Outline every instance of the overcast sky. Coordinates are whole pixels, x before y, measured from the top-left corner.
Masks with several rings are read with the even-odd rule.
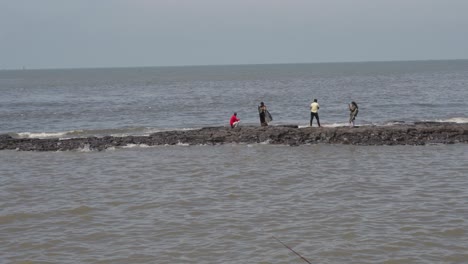
[[[0,69],[27,68],[125,67],[138,66],[244,64],[361,61],[451,59],[468,59],[468,0],[0,0]]]

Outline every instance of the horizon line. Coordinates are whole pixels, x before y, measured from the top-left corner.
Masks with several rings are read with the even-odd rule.
[[[53,67],[35,68],[28,68],[24,66],[20,68],[8,68],[0,69],[0,71],[17,71],[56,70],[70,70],[103,69],[124,69],[147,68],[171,68],[194,67],[213,67],[246,66],[285,65],[295,65],[318,64],[343,64],[350,63],[348,64],[357,63],[377,63],[400,62],[431,62],[454,61],[467,61],[468,58],[464,58],[462,59],[422,59],[394,60],[374,60],[352,61],[340,61],[306,62],[286,62],[270,63],[266,63],[224,64],[207,64],[167,65],[152,66],[148,65],[134,66],[111,66],[81,67],[69,67],[57,68]]]

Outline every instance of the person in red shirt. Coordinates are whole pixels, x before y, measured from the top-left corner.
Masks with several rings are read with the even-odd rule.
[[[237,114],[236,112],[231,116],[230,120],[230,124],[231,128],[233,128],[237,127],[240,121],[240,120],[241,119],[237,118]]]

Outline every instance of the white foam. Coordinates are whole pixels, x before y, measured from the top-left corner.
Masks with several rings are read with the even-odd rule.
[[[124,137],[132,135],[134,136],[138,135],[147,136],[154,133],[168,131],[187,131],[199,129],[200,128],[183,128],[175,129],[165,128],[167,129],[149,128],[136,127],[134,128],[127,128],[105,129],[79,130],[66,131],[52,132],[20,132],[15,134],[16,137],[21,138],[36,138],[40,139],[57,138],[62,139],[78,138],[82,138],[92,136],[103,137],[101,136],[109,135],[115,137]]]
[[[130,148],[134,148],[139,146],[139,144],[128,144],[124,146],[121,147],[125,149]]]
[[[149,148],[150,146],[146,144],[128,144],[122,147],[122,148],[126,149],[137,148]]]
[[[405,124],[411,124],[410,122],[400,121],[391,121],[387,122],[381,125],[384,126],[391,126]]]
[[[455,118],[451,118],[443,120],[436,120],[436,122],[445,122],[462,123],[468,123],[468,118],[462,117],[453,117]]]
[[[189,146],[191,145],[187,143],[183,143],[179,142],[175,145],[180,146]]]
[[[78,149],[79,152],[90,152],[92,151],[89,144],[85,144],[83,147]]]
[[[321,125],[324,127],[338,127],[349,126],[349,123],[333,123],[331,124],[327,124]]]
[[[333,123],[329,124],[321,124],[322,127],[338,127],[349,126],[349,123]],[[311,126],[308,125],[299,125],[298,128],[307,128]],[[314,123],[313,127],[315,128],[319,127]]]
[[[154,133],[172,131],[185,131],[196,130],[200,128],[166,128],[162,129],[158,128],[145,128],[143,129],[132,129],[121,131],[117,131],[111,134],[110,135],[114,137],[124,137],[132,135],[132,136],[136,136],[140,135],[141,136],[148,136]]]
[[[201,128],[181,128],[179,129],[173,129],[176,130],[184,131],[197,130]]]
[[[270,144],[271,141],[272,140],[268,139],[264,141],[259,143],[259,144],[263,145],[267,145]]]
[[[119,134],[110,134],[110,136],[115,137],[126,137],[130,135],[126,133],[121,133]]]
[[[49,138],[58,138],[65,135],[70,132],[21,132],[17,135],[21,138],[38,138],[42,139]]]

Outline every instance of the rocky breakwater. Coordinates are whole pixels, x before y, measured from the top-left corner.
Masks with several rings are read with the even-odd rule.
[[[211,145],[237,143],[248,144],[266,142],[272,144],[284,144],[294,146],[305,144],[315,144],[319,143],[334,144],[375,145],[414,145],[439,144],[468,143],[468,124],[422,122],[409,125],[403,124],[388,126],[367,126],[351,128],[345,127],[299,128],[293,125],[289,126],[275,126],[263,127],[245,126],[232,129],[228,127],[208,127],[196,130],[182,131],[170,131],[154,133],[148,136],[104,137],[97,137],[62,139],[13,138],[8,135],[0,135],[0,150],[45,151],[66,151],[79,149],[102,150],[114,147],[122,147],[131,144],[138,144],[151,146],[158,145],[174,145],[178,144],[201,145]]]

